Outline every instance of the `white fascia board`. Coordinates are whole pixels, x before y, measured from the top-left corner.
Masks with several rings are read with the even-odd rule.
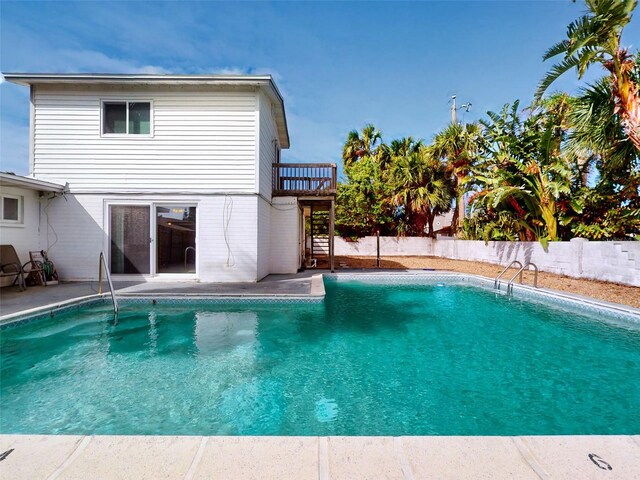
[[[66,186],[51,182],[40,180],[32,177],[28,177],[4,173],[0,173],[0,185],[20,187],[32,190],[63,193],[65,190]]]

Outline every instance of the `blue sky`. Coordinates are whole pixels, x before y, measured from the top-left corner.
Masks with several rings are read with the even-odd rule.
[[[124,3],[0,2],[0,69],[4,72],[214,73],[272,73],[284,95],[291,138],[291,149],[283,153],[283,161],[320,162],[339,162],[342,143],[348,131],[373,122],[388,140],[408,135],[428,140],[450,120],[449,99],[456,93],[460,103],[472,102],[472,110],[463,117],[470,122],[514,99],[529,101],[541,76],[551,66],[540,59],[546,48],[564,37],[566,25],[583,11],[584,5],[562,0],[556,1],[471,2],[309,3],[208,3],[204,2]],[[26,174],[28,169],[28,89],[3,82],[0,86],[0,170]],[[640,17],[625,30],[624,45],[640,47]],[[569,73],[555,88],[573,91],[581,84]],[[601,73],[595,70],[587,76],[592,79]]]

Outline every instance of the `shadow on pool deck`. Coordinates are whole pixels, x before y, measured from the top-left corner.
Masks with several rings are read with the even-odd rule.
[[[175,282],[150,282],[140,281],[114,282],[114,286],[118,295],[204,295],[208,294],[219,295],[312,295],[312,276],[322,272],[316,270],[289,275],[269,275],[259,282],[225,283]],[[51,304],[60,303],[71,299],[98,294],[98,282],[63,282],[57,285],[28,287],[26,291],[20,291],[18,287],[0,287],[0,316],[8,315],[27,310]],[[105,281],[103,291],[108,293],[108,286]]]

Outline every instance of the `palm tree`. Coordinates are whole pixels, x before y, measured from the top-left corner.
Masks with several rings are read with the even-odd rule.
[[[413,231],[408,233],[423,235],[427,226],[427,236],[434,236],[433,224],[435,216],[446,212],[450,207],[454,189],[450,178],[447,174],[444,164],[429,154],[424,147],[408,154],[395,157],[388,176],[389,189],[392,193],[390,200],[395,205],[404,207]]]
[[[634,57],[620,43],[622,32],[631,19],[632,13],[637,4],[637,0],[585,0],[589,12],[570,24],[567,29],[567,38],[553,45],[545,54],[543,58],[547,60],[562,54],[564,58],[547,73],[540,83],[536,92],[536,99],[539,100],[551,84],[565,72],[575,67],[578,73],[578,78],[582,78],[587,69],[594,64],[600,64],[609,72],[610,88],[614,103],[612,115],[618,115],[625,133],[639,152],[640,150],[640,103],[638,83],[633,79],[633,71],[635,67]]]
[[[382,136],[379,130],[373,124],[368,124],[363,128],[361,133],[356,130],[350,131],[344,144],[342,157],[346,168],[361,158],[367,156],[376,156],[378,148],[382,142]]]
[[[420,151],[424,146],[422,140],[415,140],[410,136],[392,140],[390,144],[381,143],[376,150],[376,159],[383,170],[389,168],[396,158],[406,156]]]
[[[615,103],[611,93],[611,83],[604,78],[581,90],[578,96],[573,99],[569,117],[570,129],[566,145],[566,150],[569,155],[575,158],[584,159],[585,166],[600,159],[605,170],[618,170],[638,160],[638,153],[630,139],[624,132],[620,124],[611,112],[615,107]]]
[[[477,159],[482,141],[481,130],[477,124],[468,124],[464,125],[453,123],[436,135],[428,150],[435,158],[446,162],[448,170],[455,181],[456,197],[456,207],[452,221],[452,231],[456,233],[459,221],[465,219],[465,211],[464,196],[469,178],[468,176],[472,166]]]
[[[407,156],[413,153],[418,153],[423,146],[423,140],[415,140],[410,136],[395,140],[392,141],[389,146],[390,150],[394,156]]]

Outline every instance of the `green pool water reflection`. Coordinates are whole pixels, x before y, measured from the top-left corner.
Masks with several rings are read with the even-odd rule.
[[[635,324],[617,324],[542,305],[498,298],[490,291],[465,286],[391,285],[328,281],[324,304],[123,305],[117,327],[112,325],[108,304],[4,329],[1,333],[0,424],[1,433],[82,434],[262,435],[519,435],[550,434],[640,434],[640,330]]]

